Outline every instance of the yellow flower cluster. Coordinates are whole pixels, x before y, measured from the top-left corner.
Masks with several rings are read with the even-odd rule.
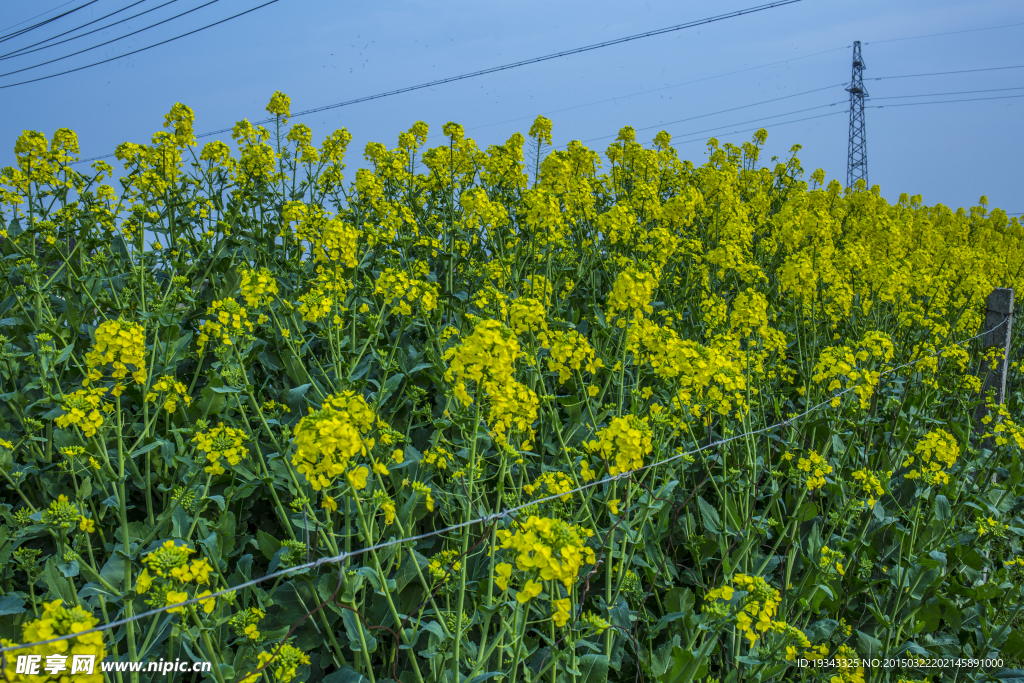
[[[454,390],[455,396],[465,405],[472,405],[473,398],[466,389],[466,382],[472,380],[481,385],[485,383],[501,385],[512,381],[515,361],[522,355],[519,344],[513,333],[496,320],[483,320],[475,325],[471,334],[460,344],[451,348],[445,352],[444,358],[451,362],[445,376],[446,381],[455,383]]]
[[[432,446],[425,451],[421,460],[422,463],[437,471],[444,471],[448,469],[450,464],[454,462],[454,457],[448,450],[441,446]]]
[[[271,97],[270,101],[266,107],[266,111],[273,116],[282,118],[282,123],[286,123],[290,116],[290,97],[279,91],[275,91]]]
[[[47,509],[42,512],[42,522],[63,529],[69,529],[82,519],[86,519],[81,515],[77,506],[69,501],[66,495],[60,494],[57,500],[51,502]]]
[[[596,432],[597,439],[583,444],[587,451],[595,454],[609,464],[609,474],[613,476],[643,467],[645,457],[652,453],[652,433],[647,417],[642,418],[632,415],[624,417],[613,417],[607,427]]]
[[[514,427],[525,434],[526,441],[522,445],[523,450],[529,450],[533,445],[529,442],[533,435],[531,425],[536,420],[539,407],[539,400],[536,394],[520,382],[511,379],[504,383],[488,382],[484,383],[484,390],[489,398],[488,421],[491,427],[490,435],[501,444],[508,444],[507,432]]]
[[[841,576],[845,576],[845,570],[843,565],[846,555],[840,551],[836,551],[824,546],[821,550],[821,556],[819,565],[822,570],[827,573],[837,573]]]
[[[291,235],[291,223],[298,223],[295,234],[304,250],[306,242],[310,245],[313,258],[317,263],[328,263],[353,268],[358,265],[360,231],[354,226],[316,206],[297,201],[291,201],[284,204],[282,211],[282,219],[285,225],[282,235]],[[342,141],[347,145],[347,140]]]
[[[635,270],[625,271],[618,275],[607,298],[608,312],[609,318],[613,318],[623,313],[632,311],[635,320],[641,319],[644,313],[653,314],[652,302],[658,285],[658,278],[654,274],[641,272]],[[626,319],[619,319],[616,324],[621,328],[626,327]]]
[[[320,410],[310,412],[300,420],[293,430],[293,440],[297,448],[291,462],[317,491],[331,486],[338,477],[345,474],[356,489],[365,488],[369,468],[364,465],[357,466],[353,461],[361,455],[367,455],[376,442],[367,436],[375,421],[375,415],[363,397],[352,391],[326,397]]]
[[[164,400],[163,407],[165,411],[172,413],[176,410],[178,401],[182,400],[186,406],[190,405],[191,401],[187,388],[183,383],[170,376],[164,375],[152,384],[149,392],[146,397],[146,402],[156,402],[160,394],[164,394]]]
[[[437,310],[439,285],[415,279],[403,271],[395,268],[388,268],[382,272],[375,285],[374,295],[382,295],[385,305],[394,305],[392,313],[404,315],[411,315],[413,311],[412,303],[417,303],[422,310],[427,312]]]
[[[867,366],[872,362],[888,362],[893,357],[893,346],[889,337],[880,331],[867,332],[855,348],[844,346],[827,347],[823,349],[813,370],[812,381],[824,385],[827,391],[834,392],[846,386],[855,385],[854,392],[860,400],[860,408],[868,408],[880,375],[879,371],[871,371]],[[831,405],[836,408],[840,404],[841,396],[832,398]]]
[[[561,500],[566,503],[570,497],[567,493],[574,488],[574,484],[571,478],[563,472],[559,471],[550,471],[542,474],[535,479],[533,483],[523,486],[523,491],[527,494],[532,496],[536,492],[538,492],[538,497],[546,497],[554,495],[559,495]]]
[[[694,341],[681,338],[675,330],[646,319],[639,321],[631,327],[627,336],[627,350],[650,365],[655,374],[664,379],[674,379],[678,388],[672,402],[674,409],[698,417],[707,409],[726,416],[734,411],[745,412],[747,383],[745,377],[748,363],[735,342],[721,337],[713,339],[711,346],[704,346]]]
[[[336,301],[343,301],[345,295],[350,287],[350,281],[330,277],[329,273],[321,272],[317,279],[317,284],[306,293],[300,296],[298,309],[305,322],[316,322],[328,316],[334,308]],[[340,317],[336,314],[333,319],[334,324],[339,324]]]
[[[426,507],[428,511],[434,511],[434,501],[431,489],[429,485],[418,482],[410,482],[411,489],[416,493],[423,496]]]
[[[294,679],[300,665],[311,663],[306,654],[289,643],[285,643],[278,648],[273,649],[276,654],[261,651],[258,657],[257,668],[262,668],[262,671],[269,674],[274,683],[288,683]],[[238,683],[257,683],[261,678],[261,673],[251,673],[241,679]]]
[[[548,336],[550,346],[548,362],[548,370],[559,373],[559,384],[564,384],[571,376],[571,371],[579,371],[583,369],[593,374],[603,367],[603,362],[597,357],[593,348],[587,338],[576,331],[557,330]]]
[[[1002,403],[986,404],[988,412],[982,419],[982,423],[986,426],[984,437],[993,437],[996,446],[1003,446],[1013,441],[1018,448],[1024,449],[1024,427],[1012,419],[1006,405]]]
[[[955,438],[948,431],[937,429],[928,433],[919,441],[914,450],[915,455],[908,455],[904,461],[903,466],[910,467],[920,458],[916,469],[913,469],[906,474],[907,479],[920,479],[927,485],[942,485],[949,482],[949,475],[945,470],[953,465],[959,456],[960,448]]]
[[[269,131],[262,126],[254,126],[248,121],[243,119],[235,124],[232,130],[232,137],[238,145],[240,153],[237,168],[243,172],[238,179],[251,179],[255,181],[270,181],[277,180],[274,173],[277,156],[273,148],[267,141],[270,136]]]
[[[204,557],[189,562],[189,556],[197,551],[186,546],[179,546],[172,540],[167,540],[158,548],[145,556],[141,561],[148,566],[143,574],[147,574],[150,570],[159,578],[173,579],[181,583],[195,582],[197,584],[208,584],[212,568]],[[147,592],[149,584],[145,584],[144,576],[140,574],[138,581],[147,588],[140,592]],[[146,580],[152,581],[147,575]]]
[[[754,577],[737,573],[733,579],[734,587],[739,590],[746,591],[747,595],[743,609],[737,616],[737,627],[752,645],[758,638],[760,633],[764,633],[771,629],[775,631],[785,631],[787,626],[784,622],[773,622],[781,597],[779,591],[770,586],[763,577]]]
[[[84,388],[64,397],[64,407],[65,413],[55,419],[57,426],[63,429],[71,425],[77,426],[86,438],[92,438],[103,424],[103,416],[101,412],[102,398],[107,393],[105,389],[93,387],[95,388]]]
[[[247,458],[247,451],[243,444],[246,439],[244,432],[238,429],[226,426],[220,422],[218,426],[195,435],[194,441],[198,450],[205,452],[208,464],[205,468],[206,472],[215,475],[223,474],[225,470],[220,460],[227,460],[231,466],[237,466],[241,460]]]
[[[730,327],[746,337],[761,333],[768,328],[768,301],[762,293],[751,289],[739,293],[733,301],[730,319]]]
[[[208,584],[213,568],[206,559],[202,557],[189,561],[189,557],[197,551],[184,546],[179,546],[172,540],[168,540],[154,551],[146,555],[141,561],[147,566],[136,579],[136,591],[140,594],[146,594],[153,590],[152,598],[147,601],[150,605],[170,607],[168,613],[180,613],[185,609],[181,606],[173,607],[191,598],[186,591],[188,584],[193,583],[197,586]],[[203,598],[212,594],[208,589],[194,596],[201,599],[199,605],[207,613],[212,612],[215,606],[215,598]]]
[[[126,377],[129,372],[128,365],[133,366],[132,375],[137,383],[144,383],[147,377],[145,365],[145,331],[140,324],[119,319],[105,321],[98,326],[95,333],[95,342],[85,359],[89,372],[82,386],[87,386],[90,382],[98,380],[103,376],[99,368],[111,363],[113,367],[112,378],[119,379]]]
[[[1001,522],[991,517],[984,517],[980,516],[976,519],[975,528],[978,536],[990,535],[999,538],[1003,537],[1009,529],[1009,525]]]
[[[247,311],[232,298],[213,301],[206,314],[217,318],[217,330],[211,334],[219,334],[221,343],[225,345],[232,345],[232,338],[253,330],[253,324],[248,318]],[[201,337],[200,346],[204,345]]]
[[[859,485],[866,500],[861,502],[863,507],[872,508],[876,502],[877,498],[885,494],[886,490],[882,483],[883,478],[888,481],[888,476],[884,476],[883,473],[863,468],[853,472],[851,476]]]
[[[815,451],[810,451],[806,458],[802,457],[797,460],[797,469],[806,473],[806,485],[808,490],[811,491],[822,488],[826,484],[825,477],[832,473],[833,469],[824,458]]]
[[[548,329],[544,307],[541,302],[533,298],[520,298],[513,301],[509,307],[510,328],[518,335],[522,335],[530,333],[538,334],[542,341],[546,340],[545,334]]]
[[[528,572],[532,578],[547,581],[560,581],[567,588],[571,587],[579,572],[585,564],[592,564],[597,560],[594,550],[586,545],[587,540],[593,535],[593,531],[576,526],[559,519],[530,516],[526,522],[514,524],[513,530],[504,529],[497,532],[501,548],[516,553],[516,567],[521,571]],[[539,594],[539,584],[534,595]]]
[[[107,655],[102,632],[94,632],[47,644],[17,649],[6,655],[6,667],[3,671],[5,680],[12,683],[65,683],[71,681],[75,683],[103,683],[104,676],[98,663],[104,660]],[[80,606],[63,607],[62,599],[43,604],[42,613],[37,618],[22,625],[23,640],[27,643],[35,643],[61,636],[80,633],[99,625],[99,620]],[[17,661],[20,656],[40,656],[40,669],[38,674],[17,673]],[[93,673],[70,673],[75,655],[94,657]],[[4,648],[17,644],[4,638],[0,643]],[[49,660],[52,656],[60,663],[50,666]]]
[[[765,633],[770,631],[781,634],[787,639],[798,645],[787,646],[787,659],[795,659],[797,655],[796,647],[810,647],[810,642],[802,631],[782,621],[774,620],[781,598],[779,591],[770,586],[763,578],[738,574],[732,579],[733,586],[724,585],[709,592],[706,597],[708,605],[704,608],[707,613],[722,616],[729,615],[721,601],[727,602],[732,600],[737,590],[745,592],[741,609],[736,615],[736,627],[747,639],[751,646]]]
[[[446,583],[451,579],[453,575],[462,569],[461,554],[459,550],[444,550],[432,557],[428,564],[428,571],[435,582]]]
[[[265,612],[261,609],[254,607],[249,608],[231,617],[229,624],[237,637],[243,637],[249,640],[258,642],[262,636],[258,628],[258,624],[265,616]]]
[[[258,270],[244,269],[241,273],[240,290],[249,308],[255,308],[272,301],[279,291],[277,282],[273,274],[269,269],[264,267]]]

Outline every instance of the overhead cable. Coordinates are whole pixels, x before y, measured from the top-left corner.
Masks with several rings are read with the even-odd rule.
[[[96,29],[56,42],[50,42],[58,38],[73,33],[93,24],[120,13],[147,1],[148,0],[138,0],[133,3],[96,19],[56,35],[0,56],[0,60],[19,57],[43,50],[108,29],[112,27],[161,8],[176,1],[171,0],[155,7]]]
[[[18,37],[43,26],[58,20],[93,4],[99,0],[91,0],[84,4],[51,18],[37,23],[31,26],[27,27],[0,37],[0,42],[4,42],[11,39]]]
[[[61,72],[16,83],[0,85],[0,90],[21,85],[37,82],[80,71],[99,65],[111,62],[121,58],[139,53],[177,40],[227,22],[275,3],[280,0],[269,0],[269,1],[250,9],[182,34],[136,50],[90,64]],[[108,155],[100,158],[107,158],[114,155]]]
[[[143,32],[182,17],[186,15],[199,10],[220,1],[221,0],[209,0],[208,2],[173,16],[150,25],[90,47],[36,64],[0,74],[0,78],[8,76],[37,68],[73,57],[105,46]]]

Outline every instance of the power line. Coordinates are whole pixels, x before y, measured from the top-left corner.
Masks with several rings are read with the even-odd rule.
[[[801,59],[849,48],[850,46],[839,47],[810,54],[770,63],[762,65],[716,75],[676,84],[664,86],[650,90],[639,92],[571,106],[544,112],[547,115],[589,106],[611,102],[672,88],[705,81],[717,78],[789,62],[797,59]],[[878,80],[898,78],[904,78],[947,74],[950,73],[968,73],[978,71],[982,71],[1019,68],[1024,68],[1024,65],[1017,65],[1013,66],[996,67],[981,69],[975,69],[950,72],[899,75],[884,77],[878,77],[869,80]],[[532,118],[531,116],[526,116],[475,126],[466,130],[475,130]],[[897,40],[908,40],[918,38],[929,37],[931,36],[910,36],[912,37],[901,38]],[[90,161],[107,157],[97,157],[89,160]],[[964,91],[967,92],[985,92],[983,91]],[[638,130],[644,130],[651,127],[636,129]],[[989,30],[987,29],[971,29],[974,30]],[[991,28],[1003,28],[1001,27],[988,27]],[[872,99],[884,99],[882,98],[869,98]],[[764,102],[769,102],[774,100],[768,100]],[[933,34],[936,35],[946,35],[944,34]],[[754,105],[743,105],[746,106],[756,106]],[[668,124],[657,124],[660,125],[670,125]],[[957,93],[947,93],[950,94],[959,94]],[[708,116],[712,114],[701,115]]]
[[[1024,87],[1011,87],[1009,88],[987,89],[981,90],[961,91],[927,94],[920,94],[893,96],[877,97],[871,97],[870,100],[893,99],[901,98],[924,97],[932,97],[965,94],[1008,91],[1015,90],[1024,90]]]
[[[964,99],[936,101],[937,102],[921,102],[902,104],[876,105],[869,105],[864,108],[876,108],[917,105],[940,104],[954,102],[965,102],[994,99],[1006,99],[1004,98],[968,98]],[[761,119],[733,124],[697,132],[678,134],[682,137],[704,133],[712,132],[733,126],[762,121],[776,117],[766,117]],[[846,112],[842,110],[815,116],[772,124],[776,127],[793,123],[825,117]],[[756,130],[760,127],[728,132],[728,134],[746,132]],[[673,140],[673,144],[685,144],[701,140],[687,140],[677,143]],[[790,115],[804,110],[798,110],[793,112],[777,115],[778,117]],[[1024,95],[1015,95],[1008,98],[1017,98],[1024,97]],[[612,136],[603,136],[607,138]]]
[[[870,108],[886,108],[908,106],[915,106],[937,104],[948,103],[981,101],[1020,98],[1024,95],[1009,95],[1007,96],[988,97],[978,98],[966,98],[950,100],[944,100],[928,102],[919,102],[901,103],[882,105],[874,105]]]
[[[839,114],[847,113],[847,110],[840,110],[832,112],[788,121],[779,122],[772,124],[774,128],[795,123],[832,116]],[[759,130],[763,126],[758,126],[740,130],[736,130],[720,133],[722,135],[729,135]],[[690,144],[696,142],[706,142],[707,138],[701,137],[689,140],[673,141],[672,145]],[[696,133],[685,133],[679,135],[683,137],[698,134]],[[724,126],[720,128],[727,128],[732,126]],[[712,129],[716,131],[721,129]],[[743,125],[741,124],[732,124],[735,125]]]
[[[90,0],[89,2],[61,14],[28,27],[0,37],[0,42],[4,42],[24,34],[60,19],[95,3],[99,0]]]
[[[1024,68],[1024,65],[1009,65],[1011,66],[993,67],[950,71],[913,74],[890,76],[877,77],[867,80],[883,80],[903,78],[944,75],[981,72],[990,71]]]
[[[112,27],[161,8],[176,1],[171,0],[161,5],[85,33],[47,45],[42,43],[49,43],[55,39],[76,31],[115,15],[139,4],[146,2],[148,0],[137,0],[136,2],[89,22],[59,34],[5,54],[0,56],[0,60],[23,56],[59,45]],[[43,45],[42,47],[35,46]]]
[[[592,106],[662,91],[669,89],[706,81],[790,62],[795,60],[804,59],[848,48],[850,46],[844,46],[778,61],[688,81],[628,94],[575,105],[558,109],[545,111],[543,115],[548,115],[585,107]],[[475,130],[532,118],[532,116],[524,116],[497,122],[475,126],[466,130]]]
[[[51,9],[32,16],[27,19],[0,29],[0,31],[6,31],[26,23],[32,20],[42,16],[61,7],[71,4],[75,0],[69,0]]]
[[[481,517],[402,539],[393,539],[371,546],[322,558],[267,574],[210,594],[157,608],[75,633],[59,636],[46,640],[0,647],[0,656],[6,657],[6,652],[58,642],[97,632],[107,631],[138,620],[163,613],[172,608],[178,608],[225,595],[300,571],[318,568],[325,565],[341,563],[350,558],[392,546],[415,542],[475,525],[496,522],[524,509],[548,502],[604,484],[630,478],[634,475],[743,438],[764,434],[781,427],[786,427],[820,409],[832,405],[834,400],[864,385],[860,383],[850,386],[800,413],[792,415],[785,420],[762,428],[723,438],[707,444],[631,470],[585,483],[573,489],[543,497]],[[992,332],[1008,322],[1009,316],[992,329],[954,343],[934,352],[879,373],[878,378],[889,375],[928,359],[935,358],[952,347],[960,346]]]
[[[545,116],[582,108],[596,104],[601,104],[646,94],[724,77],[774,66],[799,59],[803,59],[840,50],[848,49],[850,45],[842,46],[777,61],[772,61],[760,66],[748,68],[684,82],[618,96],[605,98],[579,104],[574,104],[561,109],[544,112]],[[952,31],[945,33],[937,33],[920,36],[905,36],[901,38],[892,38],[885,40],[879,40],[863,44],[884,43],[900,40],[915,40],[921,38],[931,38],[937,36],[947,36],[960,33],[969,33],[977,31],[990,31],[996,29],[1003,29],[1024,25],[1021,23],[975,29],[968,29],[964,31]],[[532,117],[525,116],[472,127],[467,130],[477,130],[528,119]],[[911,78],[921,76],[934,76],[938,74],[909,74],[900,76],[887,76],[879,77],[872,80],[880,80],[890,78]],[[1024,64],[1019,67],[997,67],[993,69],[1017,69],[1024,68]],[[960,72],[946,72],[950,73],[969,73],[975,71],[989,71],[987,70],[967,70]],[[872,99],[881,99],[881,97],[875,97]],[[643,127],[636,130],[645,130]],[[745,106],[753,106],[752,103]],[[712,116],[708,114],[701,116]]]
[[[406,87],[296,112],[291,115],[293,119],[312,114],[396,95],[499,72],[624,43],[708,24],[795,3],[802,0],[779,0],[770,3],[650,31],[541,56]],[[230,132],[233,128],[223,128],[195,135],[198,139]],[[76,162],[81,163],[109,158],[114,155],[109,154]],[[255,122],[261,124],[273,122],[273,118]],[[23,84],[23,83],[0,86],[0,89]]]
[[[12,71],[0,74],[0,78],[15,74],[34,69],[82,54],[86,52],[91,51],[164,24],[206,7],[220,1],[221,0],[209,0],[208,2],[171,17],[142,28],[93,46],[59,57],[37,64]]]
[[[840,83],[800,92],[789,95],[744,105],[709,113],[672,121],[634,129],[637,131],[647,130],[658,127],[680,123],[738,110],[804,95],[845,85],[844,83]],[[823,106],[834,106],[832,105],[820,105]]]
[[[760,118],[752,120],[719,126],[713,128],[677,134],[681,137],[715,132],[738,125],[763,122],[770,119],[783,117],[812,110],[844,103],[841,101]],[[902,103],[881,105],[869,105],[864,108],[878,108],[904,106],[911,106],[960,102],[966,102],[1016,98],[1024,97],[1024,95],[1013,95],[1009,96],[976,98],[967,98],[929,102]],[[778,126],[830,116],[849,111],[845,109],[839,111],[772,124]],[[615,133],[579,141],[585,143],[614,137],[619,133]],[[637,131],[660,127],[668,124],[660,124],[636,129]],[[742,130],[730,131],[729,134],[756,130],[760,127],[756,127]],[[685,140],[683,141],[673,141],[673,144],[685,144],[699,140]],[[563,145],[563,149],[567,146]]]
[[[396,95],[511,69],[594,50],[640,39],[664,34],[728,19],[798,2],[802,0],[781,0],[774,2],[707,18],[611,40],[489,68],[406,87],[305,110],[292,114],[293,118]],[[224,128],[196,136],[205,137],[230,132],[233,128]],[[273,122],[274,118],[256,122],[260,124]]]
[[[41,81],[76,72],[132,55],[166,44],[224,23],[262,8],[275,3],[280,0],[270,0],[261,5],[191,31],[139,49],[87,65],[54,74],[12,84],[0,85],[0,89],[4,89],[35,82]],[[107,155],[103,157],[97,157],[97,159],[108,158],[114,155]]]
[[[681,134],[685,136],[699,134],[719,130],[722,128],[764,121],[769,119],[782,117],[826,107],[832,107],[838,104],[845,104],[844,100],[831,103],[792,111],[776,115],[769,116],[747,121],[730,124],[723,126],[718,126],[704,130]],[[605,135],[581,141],[583,144],[590,142],[615,137],[618,133],[609,135]],[[669,124],[659,124],[655,126],[649,126],[635,130],[645,130]]]
[[[909,40],[923,38],[951,35],[972,32],[984,31],[998,29],[1006,28],[1024,25],[1024,21],[1019,23],[1007,24],[996,26],[978,28],[931,34],[881,40],[863,43],[866,45]]]

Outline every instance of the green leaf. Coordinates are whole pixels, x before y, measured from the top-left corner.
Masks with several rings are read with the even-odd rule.
[[[18,614],[25,612],[25,600],[18,594],[10,593],[0,597],[0,616]]]
[[[587,654],[579,657],[579,669],[582,675],[578,679],[579,683],[605,683],[608,679],[609,664],[608,657],[604,655],[592,654]]]
[[[696,658],[701,655],[700,651],[696,654],[680,647],[672,647],[672,666],[663,676],[658,679],[660,683],[682,683],[691,681],[701,678],[707,674],[706,656],[701,656],[700,661],[695,663]],[[690,670],[696,665],[696,673]]]
[[[1000,648],[1000,652],[1008,658],[1019,659],[1024,653],[1024,636],[1019,629],[1013,629]]]
[[[403,374],[395,374],[387,379],[384,386],[381,390],[376,403],[377,408],[383,405],[392,394],[396,391],[398,387],[405,378]]]
[[[281,546],[279,541],[262,530],[257,530],[257,543],[261,552],[268,560],[272,559]]]
[[[858,645],[857,650],[861,657],[868,658],[874,658],[881,650],[882,644],[880,640],[869,635],[857,629],[856,636]]]
[[[812,527],[807,539],[806,547],[807,555],[811,562],[817,564],[820,557],[821,551],[823,544],[820,533],[819,525],[816,522]]]
[[[64,602],[65,606],[71,606],[76,605],[76,596],[69,584],[68,580],[60,570],[57,563],[56,557],[50,557],[46,563],[44,570],[44,575],[47,586],[54,594]],[[123,566],[124,559],[119,559]]]
[[[226,407],[226,400],[223,394],[215,391],[213,386],[205,386],[201,392],[201,400],[195,404],[195,409],[201,415],[207,416],[219,414]]]
[[[839,622],[833,619],[822,619],[811,624],[804,630],[811,643],[816,643],[828,639],[839,625]]]
[[[287,393],[287,402],[293,414],[300,414],[304,413],[302,403],[307,393],[312,385],[311,383],[307,383],[291,389]]]
[[[356,672],[350,665],[345,665],[338,670],[328,675],[323,678],[323,683],[370,683],[362,674]]]
[[[481,683],[492,678],[500,676],[506,676],[506,673],[501,671],[493,671],[484,673],[478,675],[468,681],[468,683]]]
[[[365,641],[367,653],[371,653],[377,650],[377,640],[371,636],[363,624],[361,618],[353,611],[347,609],[343,611],[342,618],[349,641],[349,647],[355,651],[362,651],[362,642],[360,639],[360,633]]]
[[[414,550],[403,554],[403,558],[401,566],[395,576],[396,591],[401,592],[409,583],[418,578],[418,574],[416,570],[416,563],[422,571],[429,563],[429,559]]]
[[[716,509],[712,506],[702,497],[698,496],[697,500],[700,510],[705,529],[711,534],[716,536],[720,534],[720,518]]]
[[[64,347],[58,355],[54,362],[55,365],[58,365],[68,359],[70,356],[75,344],[73,342]]]
[[[951,507],[949,500],[944,495],[938,494],[935,498],[933,506],[935,520],[936,519],[941,522],[945,522],[952,518]]]
[[[113,587],[120,590],[124,582],[125,574],[124,575],[125,563],[123,555],[115,554],[111,555],[100,571],[102,578]]]
[[[693,593],[689,588],[681,587],[677,587],[669,590],[666,595],[665,600],[665,604],[670,611],[684,613],[691,613],[695,600]]]

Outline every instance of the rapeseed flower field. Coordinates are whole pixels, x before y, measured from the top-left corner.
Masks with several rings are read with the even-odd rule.
[[[892,205],[874,188],[842,186],[819,170],[807,175],[795,155],[763,162],[764,130],[739,147],[709,139],[704,165],[681,160],[664,131],[643,145],[626,126],[602,156],[577,142],[553,151],[550,120],[482,151],[455,122],[442,127],[447,143],[425,150],[428,126],[416,121],[394,146],[366,144],[366,167],[344,175],[352,136],[342,128],[315,146],[309,126],[289,121],[289,98],[278,91],[269,102],[270,128],[240,121],[226,143],[197,144],[192,110],[176,104],[150,143],[118,146],[119,179],[105,161],[79,166],[76,134],[26,131],[15,143],[17,165],[0,171],[0,638],[6,681],[151,681],[160,674],[19,672],[16,655],[91,654],[108,661],[209,661],[215,683],[361,682],[856,681],[1023,680],[1024,476],[1020,344],[991,349],[978,337],[992,290],[1024,285],[1024,226],[985,204],[957,212],[904,195]],[[1000,362],[1011,363],[1005,403],[984,387]]]

